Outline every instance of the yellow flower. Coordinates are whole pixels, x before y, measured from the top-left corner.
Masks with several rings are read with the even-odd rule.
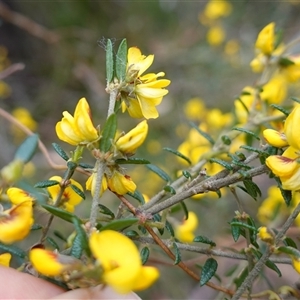
[[[263,135],[266,140],[270,145],[280,148],[288,146],[288,143],[285,135],[284,134],[272,129],[267,129],[263,131]]]
[[[96,185],[96,173],[92,173],[92,174],[88,179],[86,182],[86,189],[91,191],[92,196],[94,196],[95,189]],[[102,183],[100,192],[100,196],[102,195],[107,188],[108,187],[107,182],[106,176],[104,175],[102,179]]]
[[[29,234],[31,226],[33,223],[33,214],[32,201],[25,201],[11,208],[0,213],[0,241],[6,244],[10,244],[23,239]]]
[[[134,154],[137,148],[140,147],[146,138],[148,131],[148,125],[146,120],[140,122],[136,127],[123,136],[118,139],[116,143],[116,145],[117,149],[125,154]]]
[[[28,192],[23,190],[19,188],[13,187],[12,187],[7,190],[7,194],[9,198],[12,203],[12,204],[17,205],[23,202],[28,201],[34,201],[35,199],[35,198],[31,196]]]
[[[64,110],[62,120],[56,124],[56,131],[58,138],[72,145],[77,145],[81,144],[82,145],[90,143],[95,141],[99,138],[97,129],[94,126],[91,119],[90,110],[89,104],[85,98],[81,98],[77,105],[74,113],[74,117],[68,112]]]
[[[82,197],[74,191],[70,185],[65,188],[62,196],[60,202],[60,206],[61,206],[65,209],[70,212],[74,212],[74,207],[79,204],[82,200]],[[52,199],[53,205],[61,189],[60,184],[58,184],[48,187],[47,189]],[[70,179],[70,184],[74,185],[75,186],[80,190],[83,192],[83,189],[81,185],[76,181],[72,179]],[[54,180],[59,182],[60,183],[63,179],[59,176],[54,176],[49,179],[50,180]]]
[[[267,243],[272,244],[274,243],[275,239],[274,233],[266,227],[264,226],[262,227],[260,227],[258,231],[258,237],[263,241]]]
[[[256,48],[266,55],[270,55],[274,50],[275,40],[275,25],[274,21],[263,28],[258,35],[255,45],[255,49]]]
[[[9,267],[10,262],[11,258],[11,254],[9,253],[4,253],[0,255],[0,265],[3,266]]]
[[[208,30],[206,38],[208,43],[212,46],[219,46],[225,39],[226,34],[224,30],[221,26],[218,25],[214,25]]]
[[[199,98],[192,98],[185,104],[184,108],[184,112],[187,118],[190,119],[195,119],[202,120],[203,116],[204,118],[206,114],[207,113],[205,105],[203,100]]]
[[[142,75],[149,67],[152,64],[154,56],[150,55],[146,57],[142,55],[139,49],[135,47],[131,47],[128,51],[127,76],[126,80],[128,84],[121,93],[124,100],[122,103],[122,110],[124,113],[127,109],[130,116],[134,118],[140,118],[145,117],[146,119],[153,118],[157,118],[159,114],[157,111],[156,106],[160,104],[163,97],[169,92],[165,88],[170,84],[170,80],[157,78],[164,76],[164,72],[160,72],[156,74],[152,73]]]
[[[89,242],[91,251],[103,268],[103,281],[120,293],[125,294],[133,290],[141,290],[146,288],[153,284],[159,276],[159,273],[157,269],[153,267],[146,267],[142,266],[139,251],[133,242],[127,237],[115,231],[110,230],[106,230],[99,233],[94,231],[91,235]]]
[[[284,77],[284,76],[278,74],[273,77],[269,82],[262,87],[263,91],[260,94],[261,99],[270,103],[278,104],[282,103],[286,96],[287,92],[287,83]]]
[[[283,66],[281,70],[282,73],[285,77],[288,82],[292,82],[293,83],[299,80],[300,78],[300,55],[296,56],[288,57],[288,59],[292,61],[295,64],[286,65],[288,66]]]
[[[293,256],[291,256],[292,261],[292,265],[295,270],[299,273],[300,273],[300,259]]]
[[[133,193],[135,191],[136,187],[135,183],[132,180],[130,176],[121,174],[121,173],[115,170],[114,171],[110,178],[108,178],[108,186],[110,190],[120,195],[123,195],[129,192]]]
[[[267,63],[267,58],[263,53],[259,53],[250,63],[250,66],[253,72],[258,73],[262,72],[264,69]]]
[[[40,248],[32,248],[29,253],[29,257],[30,261],[35,269],[40,273],[47,276],[57,276],[62,274],[66,270],[71,268],[71,267],[79,264],[78,260],[73,257],[60,254],[59,253]]]
[[[300,105],[296,105],[292,112],[290,113],[285,122],[284,127],[284,132],[288,141],[289,145],[297,149],[298,150],[300,150],[300,139],[299,135],[300,117]]]
[[[197,228],[198,224],[198,220],[197,215],[193,212],[189,212],[189,216],[187,220],[185,218],[181,224],[177,226],[175,230],[175,234],[178,239],[183,242],[192,242],[195,237],[194,232]]]
[[[218,19],[218,18],[227,16],[231,13],[232,9],[232,5],[228,2],[224,0],[214,1],[216,0],[210,0],[205,7],[204,14],[206,17],[212,20]]]

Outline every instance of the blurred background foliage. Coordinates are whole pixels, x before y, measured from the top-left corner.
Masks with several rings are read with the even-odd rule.
[[[267,24],[274,21],[277,27],[283,29],[285,41],[289,41],[299,35],[300,21],[300,1],[227,1],[227,6],[213,12],[207,10],[208,1],[73,1],[28,1],[2,0],[0,4],[0,68],[19,62],[25,64],[25,69],[4,79],[5,88],[0,81],[1,107],[12,113],[20,120],[24,119],[32,130],[38,132],[42,140],[50,150],[52,142],[58,142],[54,128],[56,123],[61,117],[62,111],[67,110],[73,113],[77,101],[82,97],[86,97],[90,103],[95,124],[100,123],[106,116],[108,104],[108,95],[105,91],[105,44],[107,38],[111,38],[117,46],[122,39],[127,38],[128,46],[138,46],[144,55],[155,54],[155,59],[150,71],[154,72],[165,71],[167,79],[171,80],[168,94],[159,107],[160,117],[156,120],[149,120],[150,132],[144,147],[139,151],[138,156],[148,158],[154,163],[159,165],[171,174],[185,167],[172,155],[162,151],[162,147],[172,147],[176,149],[186,138],[190,129],[188,121],[192,119],[198,126],[201,122],[201,107],[191,105],[191,99],[196,102],[202,99],[208,109],[218,108],[225,113],[233,109],[234,100],[244,87],[253,84],[258,78],[257,74],[252,73],[249,63],[254,58],[254,45],[258,32]],[[197,233],[209,235],[220,234],[220,228],[224,228],[233,216],[233,209],[225,200],[211,207],[211,202],[203,200],[200,207],[197,201],[188,202],[189,208],[199,211],[200,226]],[[186,298],[197,284],[188,278],[179,270],[172,273],[168,268],[163,270],[160,281],[145,294],[157,299],[165,297],[178,298]],[[4,120],[0,120],[0,168],[12,159],[18,138],[11,139],[11,126]],[[139,182],[138,189],[152,196],[164,185],[154,173],[147,177],[145,167],[138,167],[133,172],[132,177]],[[34,160],[39,167],[31,182],[35,183],[40,173],[45,180],[54,174],[39,153]],[[134,120],[129,120],[128,115],[120,117],[119,128],[125,131],[133,127]],[[184,276],[186,281],[167,291],[164,287],[178,280],[177,276]],[[225,213],[224,218],[216,219],[211,227],[211,210],[215,214],[219,209]],[[252,208],[255,212],[259,204],[249,199]],[[300,97],[299,85],[295,87],[294,95]],[[16,26],[16,19],[10,16],[11,10],[20,23]]]

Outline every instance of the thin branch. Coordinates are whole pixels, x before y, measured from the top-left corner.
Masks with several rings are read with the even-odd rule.
[[[13,64],[8,67],[0,72],[0,80],[2,80],[7,77],[16,72],[19,71],[23,70],[25,68],[25,64],[21,63],[16,63],[14,64]]]

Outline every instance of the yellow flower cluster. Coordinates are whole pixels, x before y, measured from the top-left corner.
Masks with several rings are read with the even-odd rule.
[[[101,271],[94,274],[99,277],[94,278],[96,282],[108,284],[118,292],[124,294],[131,292],[145,289],[158,279],[159,273],[156,268],[142,265],[140,255],[138,250],[134,243],[127,237],[118,232],[110,230],[106,230],[101,232],[93,232],[89,239],[89,246],[93,255],[96,260],[93,265],[88,266],[87,270],[90,275],[92,269]],[[82,262],[45,249],[37,248],[33,248],[29,253],[30,260],[35,269],[40,273],[47,276],[59,276],[75,268],[79,269],[84,276],[85,268]]]
[[[190,211],[188,215],[189,216],[188,219],[184,219],[181,224],[177,225],[175,229],[175,235],[180,241],[190,243],[194,240],[195,236],[194,232],[197,228],[199,223],[197,215],[194,212]]]

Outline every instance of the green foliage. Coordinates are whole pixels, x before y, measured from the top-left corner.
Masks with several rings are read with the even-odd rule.
[[[205,262],[201,272],[200,286],[202,286],[206,284],[215,274],[217,270],[218,266],[218,265],[217,261],[213,258],[210,258],[205,261],[207,262]]]

